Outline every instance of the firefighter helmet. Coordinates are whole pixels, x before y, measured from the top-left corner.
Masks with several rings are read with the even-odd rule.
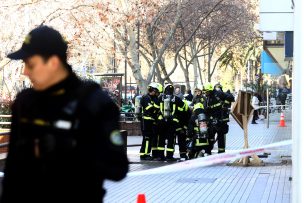
[[[210,83],[205,83],[204,86],[204,91],[207,91],[205,92],[209,91],[213,91],[214,88],[212,84]]]
[[[157,88],[160,94],[161,93],[163,92],[163,85],[159,83],[157,83]]]
[[[159,88],[158,83],[154,82],[151,82],[148,86],[148,91],[150,92],[155,91],[159,91],[158,88],[158,86]]]

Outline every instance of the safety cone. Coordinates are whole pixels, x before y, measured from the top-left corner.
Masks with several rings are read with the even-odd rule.
[[[146,201],[145,194],[138,194],[137,199],[137,203],[146,203]]]
[[[280,118],[279,128],[280,127],[286,127],[284,118],[284,114],[282,111]]]

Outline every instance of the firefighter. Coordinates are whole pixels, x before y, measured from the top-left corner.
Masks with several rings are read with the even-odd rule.
[[[189,159],[197,158],[200,152],[202,152],[203,157],[205,153],[209,148],[208,133],[207,128],[208,130],[208,119],[205,112],[205,108],[203,103],[199,102],[199,103],[195,104],[194,108],[193,113],[189,122],[188,131],[188,146],[187,144],[188,150],[188,155]]]
[[[197,87],[195,89],[195,95],[191,104],[189,105],[193,107],[196,103],[201,102],[205,101],[204,100],[203,95],[203,87],[201,85],[197,85]]]
[[[186,99],[184,99],[183,102],[183,107],[178,109],[179,110],[178,113],[179,125],[177,129],[176,130],[177,140],[178,138],[179,151],[181,160],[187,160],[188,158],[187,154],[186,139],[187,135],[188,125],[191,115],[191,111],[188,104]]]
[[[140,101],[140,105],[142,110],[141,129],[142,131],[143,139],[140,151],[140,159],[143,160],[152,160],[152,157],[150,156],[153,139],[155,139],[155,133],[154,129],[155,121],[157,118],[157,113],[158,109],[154,105],[157,100],[159,95],[162,90],[161,86],[157,83],[153,82],[149,84],[148,89],[148,93],[142,97]]]
[[[231,101],[226,99],[223,103],[223,109],[222,114],[223,112],[223,117],[222,121],[228,123],[230,121],[229,118],[231,106],[231,103],[235,101],[234,98],[234,97],[230,92],[229,90],[225,92],[228,96],[232,98],[233,96],[233,100]],[[217,91],[223,92],[223,86],[219,83],[217,83],[214,88]],[[229,125],[227,125],[227,132],[228,134],[229,126]]]
[[[158,100],[159,96],[163,93],[163,85],[159,84],[161,83],[156,83],[158,87],[158,89],[157,87],[159,93],[155,99],[154,105],[155,109],[155,111],[154,115],[156,116],[155,120],[153,124],[154,132],[155,133],[153,138],[151,142],[152,146],[151,150],[152,156],[152,160],[159,160],[159,154],[158,147],[159,137],[157,131],[158,133],[158,128],[157,124],[158,124],[157,118],[159,114],[160,108],[159,103],[158,105]]]
[[[184,104],[182,100],[173,94],[174,93],[174,89],[173,85],[167,84],[164,89],[164,93],[159,97],[158,104],[160,108],[158,119],[158,136],[159,134],[157,146],[158,154],[157,160],[175,161],[176,159],[173,157],[175,144],[175,134],[176,130],[180,124],[178,113],[179,110],[183,108]],[[165,141],[167,140],[166,157],[165,154]]]
[[[215,134],[217,134],[218,148],[218,153],[223,153],[225,152],[226,140],[226,135],[228,131],[227,125],[227,121],[223,120],[225,117],[223,114],[223,105],[225,101],[229,102],[233,102],[234,98],[231,94],[227,94],[221,91],[217,91],[213,86],[211,83],[206,83],[204,86],[204,90],[206,97],[206,112],[210,122],[208,130],[209,138],[209,148],[207,151],[208,154],[211,154],[211,150],[212,150],[215,142],[216,142],[215,138]]]

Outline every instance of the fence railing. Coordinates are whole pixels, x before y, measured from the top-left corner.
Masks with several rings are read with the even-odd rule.
[[[7,118],[5,119],[0,119],[3,120],[8,120],[6,121],[0,121],[0,129],[4,126],[9,126],[11,125],[11,121],[8,121],[11,119],[12,115],[0,115],[0,118]],[[0,147],[1,151],[0,153],[3,153],[2,149],[6,147],[10,144],[6,141],[8,139],[3,138],[5,139],[1,141],[4,143],[0,143]],[[8,130],[4,132],[0,132],[0,135],[1,137],[5,136],[9,136],[10,132],[9,130]]]
[[[133,112],[120,112],[120,121],[137,121],[137,118],[135,113]]]

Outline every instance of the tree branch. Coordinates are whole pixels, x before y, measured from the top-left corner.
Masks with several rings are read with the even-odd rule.
[[[180,51],[183,47],[184,46],[190,41],[195,34],[198,29],[199,29],[201,25],[211,13],[215,10],[217,6],[221,4],[221,3],[226,0],[221,0],[216,3],[216,4],[207,14],[195,28],[191,34],[183,44],[181,45],[180,46],[177,51],[174,58],[174,66],[173,68],[165,78],[166,79],[171,75],[172,75],[175,70],[177,66],[177,56]]]
[[[232,45],[227,48],[224,53],[221,54],[221,55],[216,61],[211,72],[210,76],[212,76],[213,75],[218,62],[222,60],[224,55],[226,55],[229,50],[234,46],[238,43],[236,43]]]
[[[82,7],[86,7],[93,8],[95,7],[92,5],[79,5],[69,8],[58,8],[53,11],[54,12],[49,13],[41,23],[40,25],[44,25],[48,20],[48,18],[49,18],[53,15],[59,12],[63,11],[69,11],[76,10]],[[52,20],[60,16],[62,14],[60,13],[58,14],[60,15],[56,17],[56,16],[50,19]]]
[[[4,5],[0,6],[0,8],[9,8],[17,6],[23,7],[22,6],[32,5],[40,2],[43,0],[35,0],[37,1],[27,2],[29,3],[16,4]]]
[[[180,22],[181,14],[181,3],[182,2],[178,1],[177,8],[177,13],[172,27],[166,38],[162,47],[160,50],[156,59],[152,64],[152,66],[149,71],[147,80],[149,83],[152,79],[153,74],[157,65],[161,59],[161,58],[168,46],[170,41],[171,41],[173,35],[176,31],[178,23]],[[167,75],[165,79],[167,79],[169,78],[168,75]]]

